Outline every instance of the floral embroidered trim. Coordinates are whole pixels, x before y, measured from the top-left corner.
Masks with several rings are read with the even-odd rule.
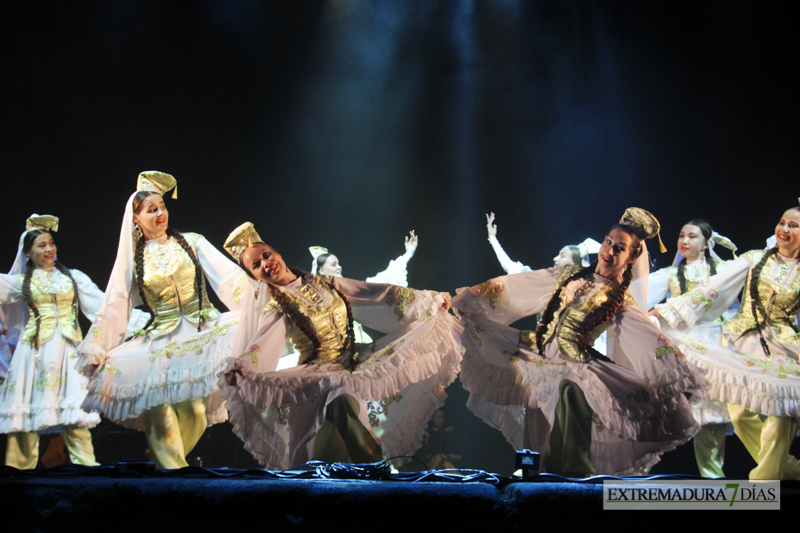
[[[260,349],[259,345],[254,344],[247,349],[249,350],[238,356],[240,359],[245,357],[249,357],[254,366],[257,366],[258,362],[258,357],[257,353]]]
[[[279,417],[279,423],[283,425],[284,425],[288,424],[290,417],[290,412],[288,408],[284,407],[278,409]]]
[[[121,377],[121,372],[116,368],[114,359],[108,359],[105,363],[101,370],[103,370],[116,377]]]
[[[779,379],[784,379],[790,374],[800,375],[800,366],[792,359],[784,356],[780,356],[773,358],[766,358],[754,357],[739,353],[733,352],[734,355],[744,359],[744,364],[749,367],[753,367],[757,366],[762,368],[761,373],[766,374],[771,371],[775,373]]]
[[[480,328],[470,323],[467,323],[466,328],[470,333],[472,337],[477,343],[480,346],[482,346],[482,340],[479,335]]]
[[[385,300],[388,306],[394,306],[394,312],[398,319],[401,322],[406,305],[413,303],[415,299],[415,289],[391,285]]]
[[[378,418],[381,415],[388,414],[388,409],[391,404],[402,400],[402,395],[396,393],[395,395],[385,398],[379,401],[367,401],[368,409],[368,419],[371,427],[377,427],[380,422]]]
[[[3,395],[9,392],[13,394],[15,387],[13,372],[9,371],[0,391]]]
[[[706,295],[701,288],[697,287],[688,292],[691,296],[692,302],[695,305],[703,305],[706,311],[710,310],[713,305],[713,300],[716,300],[718,297],[718,292],[715,290],[710,290]]]
[[[244,290],[244,276],[239,276],[235,279],[229,279],[226,284],[229,289],[230,289],[235,302],[239,305],[241,298],[241,296]]]
[[[90,333],[94,335],[97,340],[102,340],[102,331],[101,327],[103,322],[103,316],[96,316],[96,317],[92,324],[90,328]]]
[[[479,285],[477,289],[478,293],[487,297],[490,307],[494,310],[499,296],[504,290],[504,286],[502,282],[491,280],[489,280]]]
[[[203,333],[190,336],[188,340],[179,346],[173,342],[161,347],[151,349],[150,361],[154,361],[158,357],[163,356],[169,358],[176,356],[182,357],[188,352],[193,352],[198,355],[202,354],[204,348],[217,337],[226,335],[230,327],[238,323],[238,319],[223,325],[218,325]]]
[[[663,334],[659,334],[658,339],[659,343],[663,345],[656,349],[656,355],[654,359],[659,359],[669,354],[673,354],[679,357],[684,357],[684,356],[671,340]]]

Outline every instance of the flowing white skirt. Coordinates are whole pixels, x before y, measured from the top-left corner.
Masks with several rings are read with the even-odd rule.
[[[771,335],[769,328],[763,328],[763,333],[771,352],[771,357],[767,357],[763,350],[756,330],[747,331],[743,335],[723,340],[722,326],[718,323],[705,323],[695,327],[689,332],[674,331],[669,333],[670,338],[676,343],[691,362],[701,370],[710,386],[706,394],[711,401],[737,404],[761,415],[800,418],[800,365],[798,361],[798,347],[787,346],[776,341]]]
[[[66,425],[88,428],[96,426],[100,421],[99,415],[85,411],[80,407],[87,393],[87,379],[74,368],[77,360],[75,345],[62,335],[57,327],[52,338],[35,351],[30,343],[22,342],[18,345],[12,358],[6,379],[0,388],[0,433],[59,430],[59,426]]]
[[[699,429],[692,415],[692,410],[684,391],[700,396],[702,381],[696,377],[690,365],[677,357],[672,364],[657,368],[663,360],[653,361],[653,374],[645,377],[619,365],[595,359],[587,363],[576,363],[562,358],[555,342],[546,343],[544,355],[518,347],[519,330],[483,319],[467,320],[463,341],[466,348],[461,379],[470,394],[468,406],[475,414],[501,431],[514,448],[526,447],[547,455],[549,448],[549,435],[554,422],[561,382],[571,381],[581,388],[593,413],[591,459],[598,474],[624,475],[634,473],[655,464],[662,454],[689,440]]]
[[[459,373],[463,350],[459,341],[461,327],[452,316],[442,313],[425,320],[418,321],[401,331],[387,336],[375,343],[375,352],[351,372],[338,363],[300,365],[292,368],[246,376],[233,388],[224,384],[224,377],[220,378],[235,433],[243,440],[245,447],[262,464],[273,469],[287,469],[302,457],[311,457],[314,436],[325,420],[325,408],[335,398],[343,394],[354,396],[361,406],[359,418],[377,439],[387,459],[410,453],[420,447],[427,422],[445,400],[444,390]],[[230,369],[236,363],[233,359],[229,364]]]
[[[239,312],[224,312],[217,321],[203,324],[201,332],[184,318],[177,329],[168,335],[152,340],[146,337],[137,337],[109,351],[107,361],[90,382],[83,406],[84,410],[101,412],[108,418],[125,426],[140,430],[144,429],[142,413],[154,407],[164,404],[175,404],[191,399],[208,397],[207,415],[209,425],[227,420],[227,413],[217,385],[217,375],[223,368],[232,349]]]

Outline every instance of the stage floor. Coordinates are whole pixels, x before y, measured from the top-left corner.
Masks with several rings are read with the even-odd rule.
[[[602,483],[522,482],[489,474],[475,476],[434,474],[427,478],[441,481],[398,481],[409,474],[394,475],[392,480],[280,479],[277,474],[254,470],[206,470],[192,467],[178,471],[142,473],[124,472],[124,468],[106,466],[93,468],[69,467],[20,473],[6,468],[0,478],[0,498],[5,531],[71,531],[76,530],[147,531],[205,531],[220,530],[321,531],[350,529],[384,531],[453,530],[477,531],[489,526],[494,530],[529,530],[544,526],[593,528],[602,524],[618,524],[619,513],[602,510]],[[800,503],[800,482],[784,482],[781,486],[781,509],[792,510]],[[686,520],[653,521],[651,512],[635,517],[647,521],[647,530],[674,529]],[[743,514],[717,513],[713,519],[742,526]],[[679,517],[673,512],[666,517]]]

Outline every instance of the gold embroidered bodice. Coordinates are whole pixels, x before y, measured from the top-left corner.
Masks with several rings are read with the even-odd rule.
[[[684,272],[685,283],[687,292],[693,289],[699,285],[704,285],[708,280],[710,276],[710,266],[705,260],[699,260],[685,265]],[[668,282],[670,297],[676,297],[681,295],[680,284],[678,277],[678,266],[670,266],[668,269]],[[719,273],[723,270],[727,263],[724,261],[715,261],[716,272]]]
[[[588,362],[592,357],[579,347],[577,337],[583,325],[600,306],[611,298],[620,284],[595,274],[593,277],[574,280],[563,288],[560,295],[560,303],[549,325],[544,338],[544,345],[555,337],[562,357],[577,362]],[[610,320],[588,332],[584,340],[591,347],[599,336],[611,326]],[[536,349],[535,331],[521,331],[520,343]],[[562,269],[557,286],[561,285],[570,276],[580,270],[579,266],[572,265]],[[632,297],[627,292],[622,305],[636,305]]]
[[[207,320],[215,320],[221,315],[208,300],[204,276],[203,278],[204,294],[202,314],[200,310],[199,299],[195,289],[195,267],[193,261],[176,240],[170,237],[147,241],[143,255],[144,267],[144,290],[148,304],[155,313],[155,319],[147,333],[150,338],[156,338],[174,331],[180,324],[182,316],[195,326],[200,323],[201,314]],[[195,244],[200,236],[193,233],[184,233],[184,237],[196,254]]]
[[[296,316],[305,323],[319,340],[320,346],[316,350],[312,341],[294,320],[290,334],[290,338],[296,350],[300,353],[299,364],[325,364],[347,355],[347,308],[345,302],[333,288],[331,276],[309,276],[302,277],[299,284],[280,288],[285,298],[287,304]],[[283,310],[273,298],[265,309],[278,312]]]
[[[796,345],[800,344],[794,325],[796,314],[789,316],[788,311],[795,303],[800,287],[800,272],[797,261],[788,261],[775,254],[767,260],[761,271],[757,290],[766,315],[766,325],[770,328],[772,335],[782,342]],[[758,264],[766,252],[765,250],[753,250],[745,254],[751,262],[738,313],[723,324],[723,330],[727,333],[739,335],[757,327],[752,311],[752,300],[750,296],[751,275],[754,266]],[[764,317],[759,309],[759,317],[764,325]]]
[[[31,277],[30,290],[40,316],[38,338],[39,347],[52,338],[56,327],[60,329],[62,335],[75,343],[83,339],[77,320],[77,306],[73,309],[74,291],[73,284],[69,277],[54,268],[48,271],[39,269],[35,269]],[[29,308],[30,317],[21,336],[22,342],[31,343],[36,333],[36,320],[33,313]],[[19,275],[20,285],[25,275]]]

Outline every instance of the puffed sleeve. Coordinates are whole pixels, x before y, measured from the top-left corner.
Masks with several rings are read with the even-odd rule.
[[[225,306],[230,310],[235,310],[241,308],[241,298],[246,282],[246,275],[237,265],[212,245],[202,235],[196,235],[195,248],[204,274],[208,283]]]
[[[694,371],[676,346],[658,327],[653,324],[639,307],[634,305],[626,305],[621,307],[612,319],[609,338],[614,340],[609,345],[609,351],[613,353],[613,362],[646,378],[651,386],[659,387],[680,385],[696,392],[700,389],[699,380],[693,380]]]
[[[268,304],[266,308],[261,314],[259,319],[256,333],[249,339],[240,338],[237,330],[237,338],[234,342],[234,349],[228,361],[226,372],[232,370],[240,370],[245,376],[253,374],[272,372],[276,370],[293,323],[273,304]]]
[[[408,286],[407,277],[407,266],[408,262],[414,254],[413,252],[406,252],[405,254],[391,261],[385,270],[365,280],[370,283],[376,283],[391,284],[406,287]]]
[[[500,244],[496,236],[490,236],[488,239],[504,271],[509,274],[513,274],[531,271],[530,267],[524,265],[520,262],[511,260]]]
[[[647,305],[647,310],[652,309],[655,305],[664,301],[669,295],[669,272],[667,268],[664,268],[650,274],[648,278]]]
[[[462,314],[472,318],[486,318],[497,323],[507,325],[519,319],[543,311],[552,296],[562,272],[557,266],[549,269],[537,270],[499,277],[469,288],[458,289],[452,305]]]
[[[100,310],[104,299],[104,294],[90,278],[82,272],[76,269],[71,269],[70,271],[77,285],[79,296],[80,309],[83,313],[90,321],[94,321],[96,313]]]
[[[21,300],[22,296],[22,276],[15,274],[0,274],[0,303],[13,303]]]
[[[391,333],[410,323],[427,318],[441,311],[450,294],[403,287],[395,285],[370,283],[339,277],[325,277],[347,298],[353,312],[354,319],[365,325],[383,333]]]
[[[752,253],[748,252],[730,263],[721,273],[711,277],[706,285],[697,287],[678,297],[668,299],[664,304],[656,305],[655,308],[672,328],[677,328],[681,326],[691,327],[699,321],[709,322],[717,319],[733,304],[745,284],[751,264]]]

